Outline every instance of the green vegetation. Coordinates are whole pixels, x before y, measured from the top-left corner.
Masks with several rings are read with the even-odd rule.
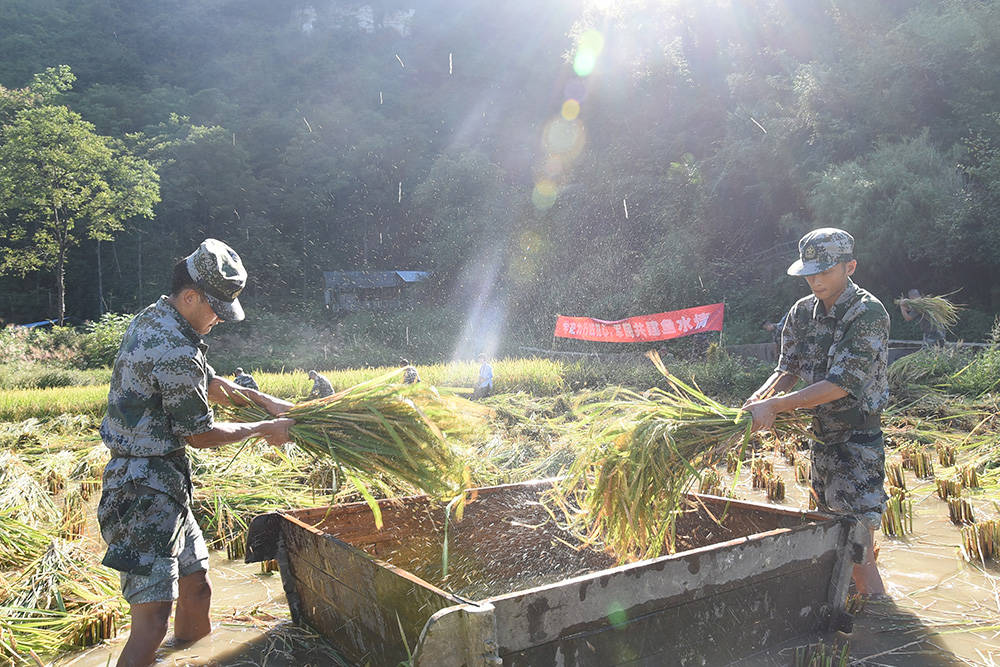
[[[235,363],[259,368],[391,365],[399,354],[424,363],[448,359],[457,350],[501,339],[498,356],[518,354],[520,345],[548,345],[555,312],[609,318],[726,300],[728,342],[764,341],[758,322],[778,317],[806,288],[784,272],[801,232],[823,223],[844,226],[858,238],[859,282],[887,302],[910,287],[942,295],[962,286],[965,310],[954,335],[979,340],[993,321],[998,296],[990,279],[1000,265],[995,233],[1000,209],[1000,90],[1000,3],[927,0],[807,2],[699,0],[548,3],[540,14],[537,2],[476,3],[458,12],[437,0],[416,0],[400,12],[386,4],[371,5],[370,20],[337,4],[204,2],[1,0],[5,31],[0,35],[3,145],[28,134],[9,134],[28,120],[93,126],[93,134],[156,166],[162,200],[152,209],[156,224],[133,224],[100,242],[78,227],[80,244],[67,248],[66,312],[90,320],[105,310],[134,313],[165,291],[171,264],[209,234],[231,242],[248,264],[250,322],[230,327],[231,336],[255,341]],[[323,269],[428,269],[435,273],[417,308],[335,317],[323,309]],[[54,274],[0,279],[0,318],[31,322],[60,310]],[[249,337],[255,315],[264,313],[316,335],[290,349],[280,333]],[[73,89],[48,89],[44,103],[26,99],[37,74],[66,65],[78,77]],[[917,325],[894,318],[894,337],[918,338]],[[19,215],[2,221],[28,240],[34,232]],[[600,30],[599,50],[583,35]],[[597,345],[566,343],[566,349],[593,350]],[[41,108],[71,109],[57,118]]]

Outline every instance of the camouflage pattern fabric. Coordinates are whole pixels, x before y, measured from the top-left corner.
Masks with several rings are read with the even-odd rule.
[[[887,372],[889,317],[884,307],[875,296],[848,280],[848,286],[828,313],[819,299],[812,295],[800,299],[789,311],[782,333],[781,352],[776,370],[797,376],[808,385],[826,379],[847,391],[849,395],[813,409],[820,431],[831,440],[846,441],[851,430],[878,424],[878,417],[888,402],[888,387]]]
[[[233,382],[238,385],[250,389],[259,390],[259,387],[252,375],[245,373],[235,376]]]
[[[130,604],[175,600],[178,594],[178,579],[198,571],[208,571],[208,549],[190,507],[180,505],[168,495],[142,485],[130,483],[102,496],[98,509],[98,515],[103,537],[110,546],[102,564],[120,571],[123,594]]]
[[[329,380],[322,375],[317,373],[315,378],[313,378],[313,387],[309,395],[310,398],[318,398],[332,395],[334,392],[332,385]]]
[[[827,270],[839,263],[853,260],[854,244],[854,238],[846,231],[834,228],[819,228],[808,233],[801,238],[798,245],[800,258],[787,269],[788,275],[801,276],[814,275]]]
[[[782,334],[781,350],[777,370],[797,376],[807,384],[827,380],[848,392],[846,396],[813,409],[813,488],[820,506],[830,512],[856,514],[872,526],[879,523],[884,499],[884,448],[880,428],[880,416],[888,401],[887,371],[889,316],[879,299],[849,280],[846,289],[828,313],[820,300],[811,295],[800,300],[790,309]]]
[[[403,370],[403,380],[404,384],[413,384],[421,381],[418,372],[416,368],[408,365]]]
[[[103,474],[102,503],[115,503],[118,491],[138,484],[165,494],[182,508],[189,506],[191,493],[190,465],[186,452],[186,437],[212,430],[215,418],[207,398],[208,383],[215,373],[204,356],[207,347],[187,322],[164,296],[135,317],[126,332],[114,365],[108,397],[108,410],[100,428],[102,439],[113,455]],[[102,531],[114,531],[113,527],[102,524]],[[117,547],[111,543],[109,552]]]
[[[884,443],[880,432],[867,434],[855,432],[846,443],[824,443],[814,441],[811,446],[811,459],[810,480],[819,510],[829,513],[856,516],[872,528],[879,529],[883,509],[887,496],[884,490]]]
[[[238,254],[226,244],[216,239],[208,238],[190,255],[185,258],[186,267],[191,278],[204,294],[216,315],[224,321],[242,321],[245,316],[243,309],[237,298],[245,286],[247,278],[247,273]]]

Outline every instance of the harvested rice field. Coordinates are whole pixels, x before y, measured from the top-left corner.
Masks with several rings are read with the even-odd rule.
[[[880,567],[892,601],[855,601],[855,631],[814,636],[745,659],[744,665],[810,665],[810,656],[838,656],[830,664],[907,665],[994,665],[1000,662],[1000,554],[995,526],[1000,517],[1000,464],[995,405],[984,399],[973,402],[955,400],[898,407],[884,420],[887,443],[887,491],[900,502],[878,535]],[[0,511],[4,527],[0,542],[0,664],[105,665],[114,660],[128,634],[127,607],[118,594],[116,574],[98,565],[103,549],[94,518],[106,453],[97,434],[98,417],[83,411],[0,423]],[[273,665],[338,664],[337,650],[310,630],[292,625],[278,574],[242,562],[249,519],[262,512],[365,500],[357,488],[345,484],[329,461],[291,445],[279,451],[258,442],[193,453],[196,515],[212,548],[214,634],[192,645],[164,644],[159,653],[162,664]],[[443,574],[441,525],[434,525],[424,538],[372,554],[441,587],[472,599],[499,594],[613,566],[622,559],[594,542],[583,549],[579,527],[566,523],[563,509],[543,496],[504,501],[500,507],[481,500],[468,503],[461,523],[452,519],[448,575]],[[586,391],[538,395],[514,390],[491,397],[482,403],[492,410],[486,428],[465,436],[467,478],[474,487],[552,477],[568,469],[596,436],[591,418],[594,394]],[[808,510],[808,452],[799,437],[776,439],[766,434],[715,458],[710,467],[691,477],[691,490]],[[710,520],[683,515],[677,520],[675,549],[682,550],[725,536]],[[384,474],[370,488],[379,496],[410,495],[415,488]],[[546,554],[543,562],[518,561],[529,546]],[[494,536],[485,542],[466,542],[465,534],[477,530]],[[383,530],[399,529],[388,520]]]

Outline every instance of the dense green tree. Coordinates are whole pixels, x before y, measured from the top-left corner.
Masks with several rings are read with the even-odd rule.
[[[22,107],[0,130],[0,231],[6,240],[0,251],[0,272],[23,274],[35,271],[48,271],[54,273],[57,290],[57,315],[61,325],[65,312],[65,268],[68,250],[84,237],[100,240],[111,240],[115,232],[122,230],[126,221],[137,216],[152,217],[152,207],[158,200],[158,178],[151,164],[133,155],[121,141],[97,134],[92,125],[64,106],[41,104]]]

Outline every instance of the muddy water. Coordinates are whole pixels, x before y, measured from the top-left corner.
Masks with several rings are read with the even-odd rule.
[[[855,620],[854,631],[849,635],[834,633],[803,640],[748,659],[745,665],[794,665],[795,646],[821,641],[830,646],[848,644],[852,664],[926,667],[948,665],[1000,665],[1000,567],[968,564],[959,553],[961,542],[960,529],[950,521],[947,504],[937,497],[933,480],[919,480],[908,470],[905,482],[913,500],[914,534],[903,538],[894,538],[875,533],[880,549],[878,563],[892,601],[868,604]],[[778,505],[799,508],[807,507],[808,487],[795,484],[793,470],[781,456],[770,456],[786,484],[786,499]],[[995,494],[967,491],[978,520],[998,518],[994,502],[1000,500]],[[765,491],[752,489],[748,471],[746,467],[735,493],[745,499],[766,502]],[[887,460],[899,461],[897,456],[889,454]]]
[[[934,494],[933,481],[919,480],[907,471],[907,483],[914,499],[914,535],[901,539],[876,535],[880,545],[880,568],[893,599],[889,602],[871,603],[857,616],[853,633],[817,635],[747,658],[741,665],[793,665],[796,646],[822,641],[829,646],[848,643],[852,664],[933,667],[948,665],[1000,665],[1000,568],[969,565],[959,555],[960,530],[949,521],[947,505]],[[214,590],[212,616],[217,627],[211,636],[189,646],[167,644],[159,652],[159,665],[284,665],[298,667],[339,664],[334,650],[306,630],[291,625],[278,574],[261,575],[259,566],[232,562],[217,552],[211,561]],[[62,666],[96,667],[114,663],[125,639],[124,635],[110,644],[66,657],[56,663]],[[779,506],[806,508],[807,488],[794,483],[794,472],[779,455],[770,457],[786,483],[786,498]],[[982,493],[971,496],[978,519],[997,518],[992,497]],[[748,467],[735,491],[743,499],[766,502],[764,491],[751,489]]]

